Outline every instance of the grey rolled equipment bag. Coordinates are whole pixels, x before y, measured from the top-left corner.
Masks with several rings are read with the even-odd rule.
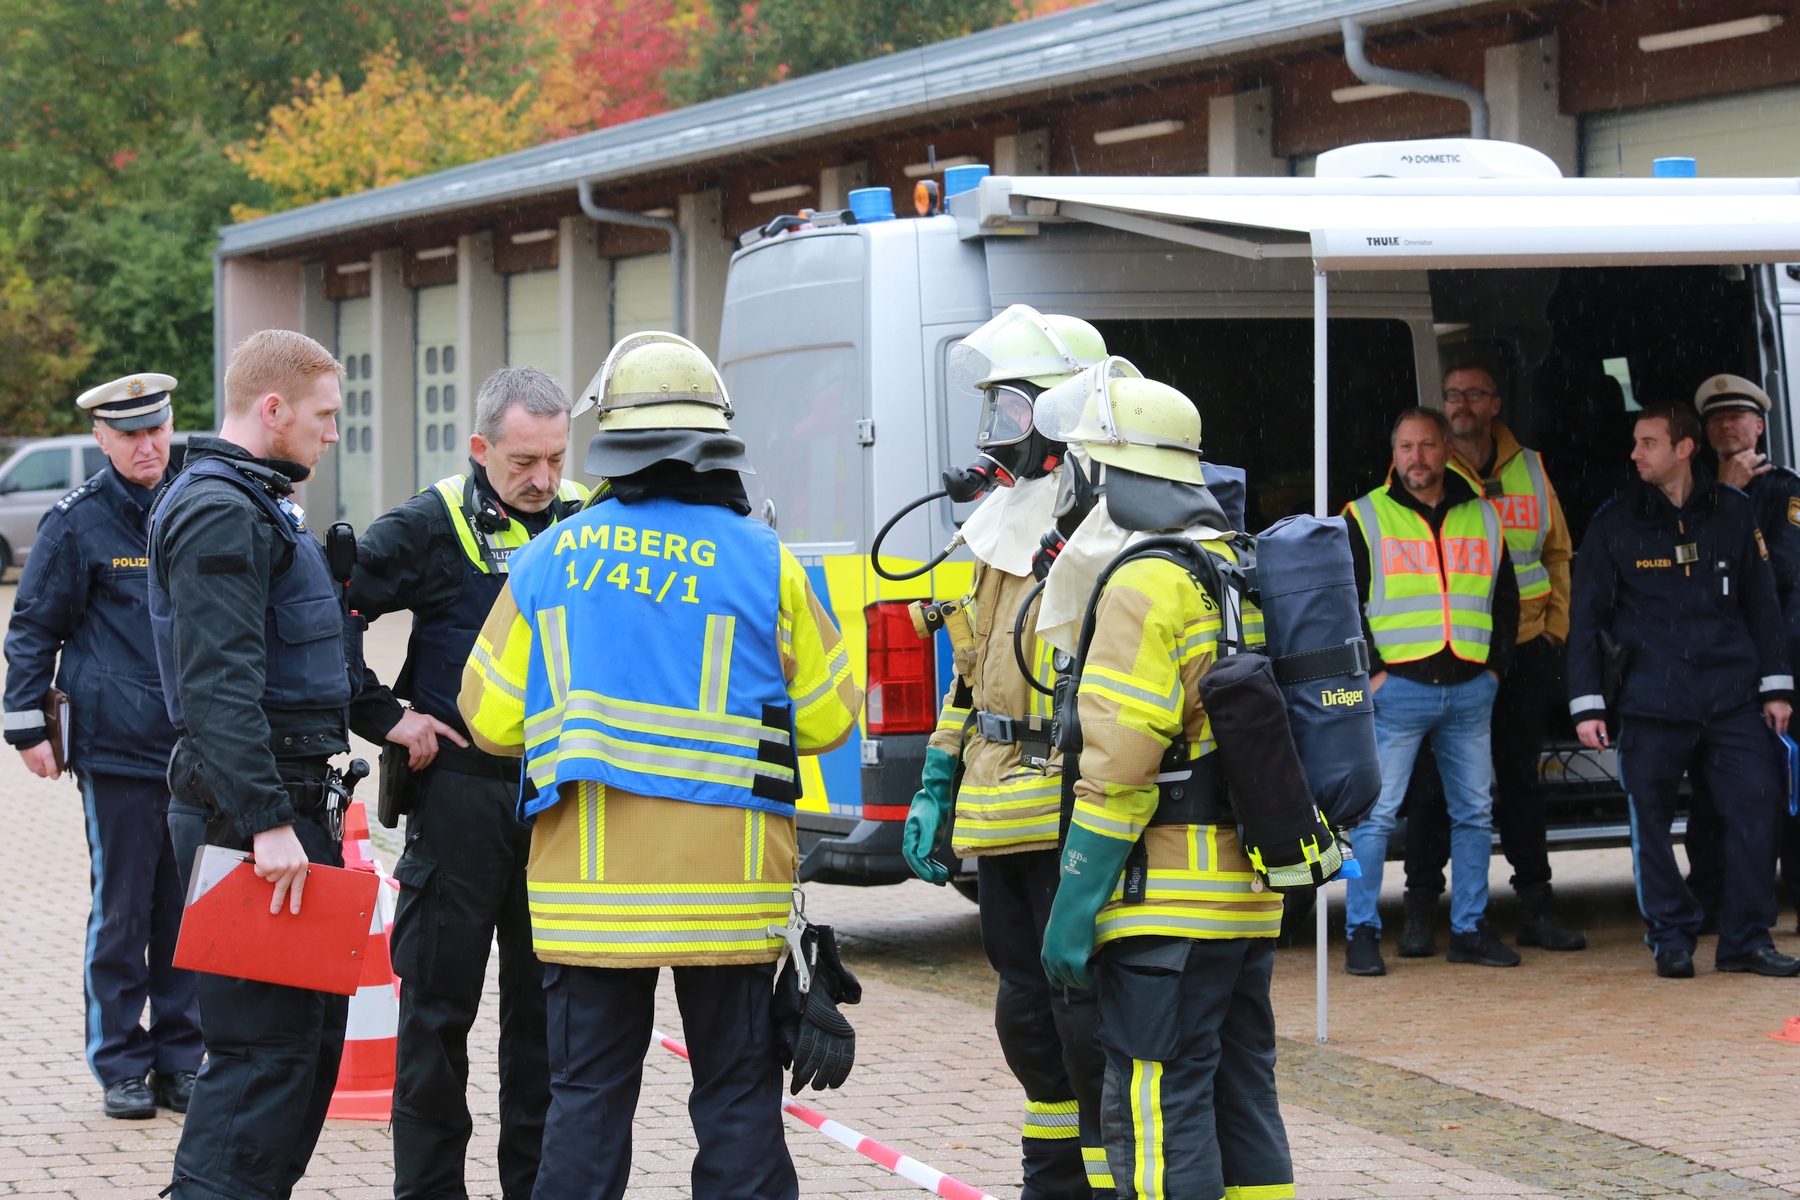
[[[1274,678],[1285,700],[1289,725],[1311,795],[1333,828],[1341,833],[1363,821],[1380,795],[1381,775],[1375,739],[1368,646],[1361,636],[1360,602],[1344,518],[1323,518],[1301,515],[1281,520],[1257,538],[1257,582],[1268,650],[1273,660]]]

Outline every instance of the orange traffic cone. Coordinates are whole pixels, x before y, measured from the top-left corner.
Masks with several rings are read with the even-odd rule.
[[[345,1043],[336,1086],[326,1115],[331,1118],[387,1122],[391,1118],[392,1096],[395,1081],[399,982],[391,966],[388,935],[392,922],[392,902],[388,887],[381,887],[372,917],[369,942],[357,991],[350,999]],[[344,847],[345,868],[382,874],[373,857],[365,806],[359,801],[352,801],[345,812]]]
[[[1794,1043],[1800,1043],[1800,1017],[1794,1017],[1786,1019],[1782,1031],[1771,1033],[1767,1036],[1773,1039]]]

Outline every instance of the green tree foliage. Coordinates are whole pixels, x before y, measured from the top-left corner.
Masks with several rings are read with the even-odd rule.
[[[672,74],[670,94],[683,103],[711,99],[1006,24],[1030,9],[1011,0],[713,0],[709,19],[703,23],[693,64]]]
[[[45,434],[66,431],[76,425],[73,405],[58,413],[38,403],[39,396],[67,389],[81,374],[91,358],[92,347],[83,340],[68,305],[73,284],[27,262],[30,243],[41,227],[41,212],[26,212],[17,232],[0,227],[0,427],[18,434]]]
[[[26,401],[0,400],[0,434],[51,426],[79,388],[136,370],[163,370],[179,377],[178,417],[185,427],[210,424],[212,400],[211,254],[217,227],[230,222],[232,204],[268,207],[269,191],[226,158],[225,147],[254,134],[272,107],[289,99],[315,73],[360,85],[363,61],[388,44],[443,79],[458,78],[504,96],[516,88],[531,48],[517,35],[516,6],[494,0],[141,0],[0,0],[0,230],[43,297],[62,296],[93,355],[72,381],[41,374]]]

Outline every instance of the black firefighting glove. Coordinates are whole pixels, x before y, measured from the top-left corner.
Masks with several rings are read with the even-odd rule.
[[[1032,572],[1034,579],[1041,582],[1046,578],[1056,559],[1066,544],[1066,540],[1059,530],[1053,528],[1041,536],[1039,547],[1031,559]]]
[[[810,1081],[814,1091],[841,1087],[855,1063],[855,1032],[836,1005],[860,1003],[862,992],[859,980],[841,963],[831,927],[811,925],[802,934],[802,945],[810,966],[811,987],[802,994],[798,970],[791,954],[776,983],[772,1006],[781,1066],[793,1068],[790,1094],[797,1094]]]

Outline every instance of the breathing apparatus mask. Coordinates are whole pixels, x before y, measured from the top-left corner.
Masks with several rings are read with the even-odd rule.
[[[891,572],[880,563],[879,546],[897,522],[914,510],[946,497],[956,503],[972,503],[993,489],[1048,475],[1066,458],[1066,446],[1037,427],[1033,414],[1037,398],[1045,389],[1090,366],[1096,360],[1080,355],[1053,321],[1025,305],[1013,305],[951,348],[948,358],[948,378],[954,390],[982,392],[974,462],[942,472],[943,487],[904,506],[879,530],[871,549],[871,566],[882,579],[905,580],[922,575],[943,561],[961,542],[960,535],[927,563],[907,573]],[[1072,318],[1055,318],[1086,351],[1105,351],[1092,327]]]

